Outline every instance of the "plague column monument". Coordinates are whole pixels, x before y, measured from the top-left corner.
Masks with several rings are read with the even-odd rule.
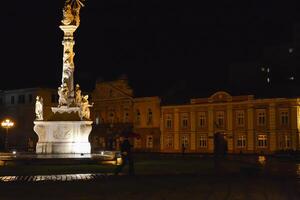
[[[79,84],[74,87],[74,70],[75,72],[74,58],[75,54],[73,50],[74,44],[75,44],[73,35],[80,24],[80,10],[83,6],[83,0],[66,0],[63,12],[63,17],[60,28],[64,32],[63,47],[63,63],[61,84],[58,88],[58,92],[59,98],[57,107],[52,107],[52,113],[47,116],[43,115],[43,105],[41,97],[37,97],[36,108],[36,117],[34,129],[38,136],[38,142],[36,148],[37,153],[53,154],[68,153],[90,153],[91,147],[88,138],[92,128],[92,122],[90,119],[90,108],[91,106],[88,101],[88,95],[82,96]]]

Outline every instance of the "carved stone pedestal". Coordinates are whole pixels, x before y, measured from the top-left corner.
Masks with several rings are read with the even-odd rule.
[[[91,148],[90,144],[88,140],[89,135],[92,129],[92,121],[35,121],[34,131],[36,132],[39,138],[36,148],[36,153],[51,154],[60,154],[81,153],[91,153]]]

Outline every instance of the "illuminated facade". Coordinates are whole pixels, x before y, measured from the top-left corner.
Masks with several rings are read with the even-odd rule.
[[[132,90],[128,85],[127,79],[121,79],[110,82],[98,82],[92,94],[94,105],[91,113],[94,123],[93,131],[89,137],[93,151],[113,148],[118,149],[118,137],[125,131],[130,131],[139,134],[142,138],[134,138],[132,142],[136,151],[155,152],[181,152],[183,143],[186,147],[186,152],[197,153],[213,153],[213,144],[214,134],[218,132],[224,133],[228,143],[228,152],[239,153],[258,153],[262,152],[269,153],[280,150],[293,150],[300,149],[299,141],[300,113],[299,100],[278,98],[268,99],[256,99],[252,96],[231,96],[224,92],[218,92],[208,98],[192,99],[190,104],[161,106],[159,97],[143,97],[135,98]],[[42,96],[44,100],[44,111],[46,116],[52,112],[50,108],[57,104],[58,99],[56,90],[43,88],[26,89],[5,91],[0,92],[0,101],[1,119],[9,117],[16,123],[15,127],[9,131],[9,147],[24,150],[32,150],[29,144],[33,142],[35,147],[37,137],[32,128],[32,120],[34,120],[34,101],[36,96]],[[2,137],[6,130],[1,129]]]
[[[140,138],[136,137],[132,139],[136,151],[145,151],[149,152],[156,151],[154,152],[160,151],[160,97],[148,97],[136,98],[133,94],[133,90],[129,87],[127,79],[124,77],[118,80],[109,82],[98,82],[92,96],[94,104],[93,112],[94,122],[94,128],[91,137],[92,148],[95,150],[108,149],[118,149],[119,141],[119,137],[126,132],[134,133],[140,135]]]
[[[299,119],[300,109],[300,104],[299,99],[286,99],[282,98],[264,99],[255,99],[254,96],[232,96],[225,92],[218,92],[208,98],[191,99],[190,103],[186,105],[166,106],[161,107],[162,118],[161,129],[161,152],[180,152],[184,146],[187,152],[208,153],[212,153],[214,148],[214,133],[222,133],[227,141],[228,147],[228,152],[237,153],[271,153],[280,150],[299,150],[299,133],[300,123]]]

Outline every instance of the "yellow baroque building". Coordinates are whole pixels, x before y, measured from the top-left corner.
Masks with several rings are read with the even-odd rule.
[[[119,138],[126,132],[137,134],[141,137],[131,138],[135,151],[160,152],[160,97],[142,97],[138,98],[133,96],[133,90],[129,87],[127,78],[121,78],[117,80],[108,82],[97,82],[95,89],[92,94],[92,98],[94,103],[93,114],[95,124],[90,139],[93,151],[102,150],[114,150],[119,148]]]
[[[235,153],[271,153],[280,150],[300,150],[299,132],[300,124],[300,99],[273,98],[271,99],[255,99],[253,95],[245,96],[232,96],[229,94],[221,91],[214,94],[208,98],[191,99],[190,103],[185,105],[173,105],[161,107],[161,138],[160,143],[162,152],[181,152],[184,147],[186,152],[195,153],[212,153],[214,149],[214,134],[221,133],[227,141],[228,152]]]

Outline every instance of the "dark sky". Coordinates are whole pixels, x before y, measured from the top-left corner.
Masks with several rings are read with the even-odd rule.
[[[263,47],[292,41],[292,25],[299,22],[300,10],[295,1],[240,0],[208,1],[130,0],[87,0],[86,5],[81,14],[81,25],[75,36],[76,44],[75,48],[76,82],[80,83],[85,91],[93,89],[96,79],[101,77],[107,80],[115,78],[122,74],[127,74],[131,84],[136,90],[137,95],[165,95],[180,88],[193,95],[201,95],[224,88],[226,84],[226,77],[228,65],[234,62],[245,62],[260,59]],[[34,0],[28,1],[10,0],[1,2],[1,29],[0,33],[1,47],[1,89],[9,89],[42,86],[57,87],[60,83],[62,64],[62,32],[59,28],[64,0]]]

